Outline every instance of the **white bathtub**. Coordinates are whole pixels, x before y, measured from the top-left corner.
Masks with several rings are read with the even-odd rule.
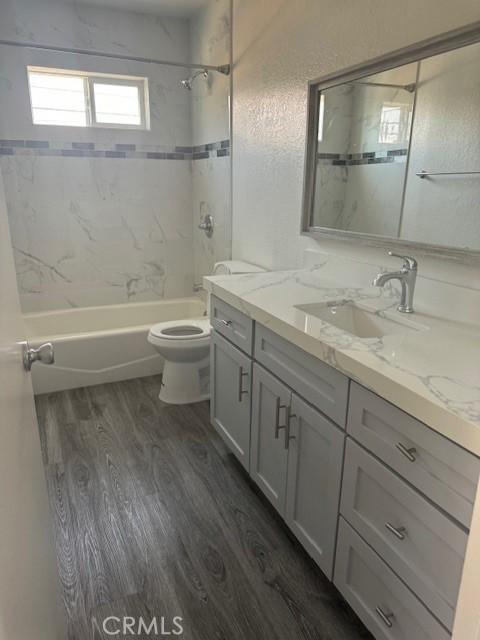
[[[205,313],[205,304],[199,299],[194,297],[152,302],[102,306],[24,314],[28,341],[33,348],[45,342],[53,342],[55,351],[55,365],[33,364],[32,373],[35,394],[104,383],[161,373],[164,361],[147,341],[147,334],[152,325],[162,321],[200,317]]]

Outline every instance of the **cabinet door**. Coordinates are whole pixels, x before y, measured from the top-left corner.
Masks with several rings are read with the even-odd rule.
[[[288,471],[286,511],[286,521],[299,540],[330,580],[333,576],[333,562],[339,505],[342,469],[345,441],[344,433],[321,413],[293,394],[291,408]]]
[[[251,360],[238,349],[213,331],[211,349],[211,398],[210,411],[212,424],[245,468],[249,471],[250,431],[251,383]]]
[[[252,428],[250,475],[282,516],[285,514],[286,477],[287,471],[288,445],[286,441],[286,424],[287,412],[292,394],[288,388],[260,366],[254,363],[253,370]]]

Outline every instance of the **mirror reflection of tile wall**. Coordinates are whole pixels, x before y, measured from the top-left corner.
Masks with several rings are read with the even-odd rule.
[[[447,172],[480,170],[480,83],[478,72],[480,57],[480,44],[476,44],[324,90],[321,94],[314,198],[311,225],[462,248],[480,249],[480,175],[459,175],[419,178],[416,174],[422,171]]]
[[[319,119],[314,225],[382,235],[396,236],[399,229],[403,188],[412,116],[417,68],[416,63],[325,90],[322,95]]]

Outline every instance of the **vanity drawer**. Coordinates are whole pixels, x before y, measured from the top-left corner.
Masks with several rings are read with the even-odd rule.
[[[251,355],[253,346],[253,321],[249,317],[223,301],[212,295],[211,300],[210,321],[213,328],[249,355]]]
[[[347,442],[341,505],[341,514],[362,536],[447,628],[452,629],[468,534],[388,468],[354,442],[348,437]]]
[[[381,559],[361,538],[344,519],[340,516],[335,570],[334,583],[354,610],[377,640],[448,640],[451,636],[424,606]]]
[[[268,369],[295,391],[343,428],[345,427],[348,395],[349,379],[338,371],[257,323],[255,333],[255,345],[254,356],[256,360]]]
[[[480,470],[480,459],[442,436],[398,408],[357,384],[352,382],[350,390],[350,396],[347,431],[357,440],[395,470],[434,502],[468,528],[470,524]]]

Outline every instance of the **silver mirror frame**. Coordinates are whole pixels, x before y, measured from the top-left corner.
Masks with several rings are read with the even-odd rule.
[[[318,108],[321,91],[342,84],[410,63],[480,42],[480,21],[434,37],[334,73],[309,81],[308,86],[308,104],[305,160],[304,165],[303,208],[301,233],[320,239],[340,240],[372,247],[405,249],[418,255],[428,255],[451,259],[466,263],[480,264],[480,251],[404,240],[394,237],[375,235],[310,225],[314,196],[318,130]]]

